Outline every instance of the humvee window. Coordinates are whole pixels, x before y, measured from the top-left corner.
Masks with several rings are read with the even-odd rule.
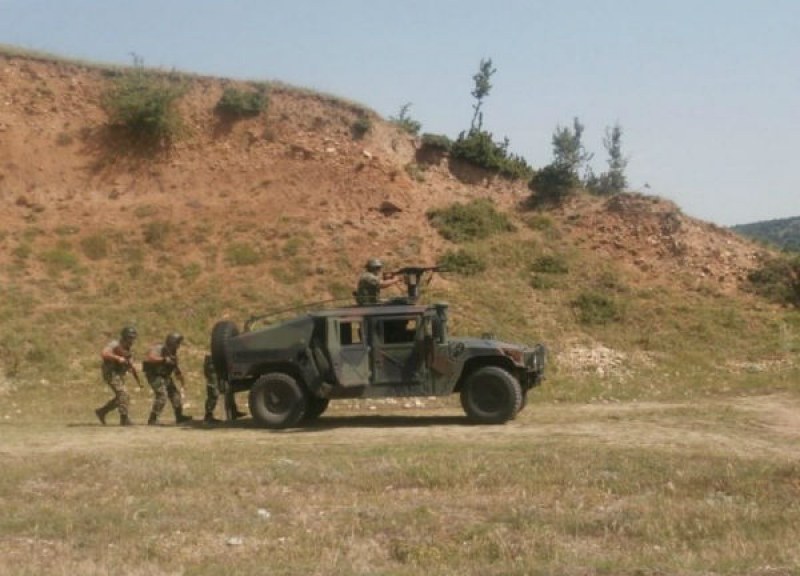
[[[417,329],[417,318],[404,318],[402,319],[387,319],[379,323],[378,327],[378,331],[382,336],[383,344],[392,344],[409,343],[415,340]]]
[[[342,321],[340,324],[340,341],[341,345],[349,345],[360,344],[363,342],[362,337],[361,321]]]

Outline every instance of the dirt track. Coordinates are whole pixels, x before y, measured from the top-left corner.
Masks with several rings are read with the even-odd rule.
[[[624,447],[642,447],[727,454],[741,458],[753,457],[800,460],[800,399],[787,394],[770,395],[686,403],[641,402],[585,405],[531,405],[514,422],[501,426],[470,426],[457,408],[409,409],[344,410],[335,406],[315,424],[299,429],[277,432],[257,429],[249,419],[210,428],[199,423],[185,427],[166,426],[155,428],[144,426],[122,429],[114,425],[104,427],[87,417],[86,421],[49,425],[45,427],[8,423],[3,426],[0,453],[17,456],[34,453],[87,452],[144,448],[152,445],[153,436],[157,434],[161,446],[210,446],[223,442],[281,445],[316,444],[342,445],[429,442],[451,442],[469,444],[512,442],[546,443],[556,441],[587,441]]]

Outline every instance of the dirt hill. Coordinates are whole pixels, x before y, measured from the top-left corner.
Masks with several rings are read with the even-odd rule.
[[[90,349],[123,321],[164,316],[154,333],[171,323],[189,323],[198,343],[212,318],[307,300],[346,296],[366,257],[377,255],[394,265],[436,262],[444,251],[455,248],[430,226],[426,211],[477,198],[489,198],[518,225],[510,240],[474,247],[488,257],[490,268],[479,285],[475,279],[465,289],[458,278],[436,279],[435,290],[478,314],[486,314],[474,290],[513,277],[517,283],[496,291],[522,311],[537,307],[544,326],[563,326],[558,310],[566,300],[531,289],[527,279],[535,254],[565,252],[579,266],[613,266],[630,288],[662,287],[667,290],[690,290],[752,302],[740,283],[759,262],[765,249],[724,229],[685,216],[674,203],[633,193],[607,199],[580,196],[563,207],[538,214],[520,208],[529,194],[525,182],[512,182],[444,158],[422,158],[418,141],[363,106],[337,98],[287,86],[271,85],[268,111],[257,118],[229,122],[213,110],[225,87],[237,84],[227,79],[187,76],[188,91],[179,103],[187,131],[167,150],[147,155],[138,154],[110,129],[101,101],[114,73],[105,68],[22,56],[0,55],[0,267],[6,271],[0,282],[15,313],[48,319],[65,343],[77,337],[91,340]],[[7,335],[3,344],[7,366],[14,346],[24,345],[28,358],[45,345],[29,332],[20,342]],[[366,115],[373,128],[361,139],[353,137],[353,123]],[[151,312],[167,308],[164,300],[181,303],[180,312]],[[541,332],[526,319],[519,327],[528,336]],[[568,340],[562,328],[550,337]],[[60,327],[66,317],[71,328]]]

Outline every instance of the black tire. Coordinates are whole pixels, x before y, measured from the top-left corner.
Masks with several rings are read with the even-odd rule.
[[[295,426],[303,417],[306,410],[307,402],[305,391],[293,377],[283,373],[268,373],[258,378],[251,388],[249,395],[249,404],[250,412],[257,423],[271,429],[281,429]]]
[[[304,420],[309,421],[317,419],[325,412],[329,405],[330,399],[326,398],[321,398],[310,396],[307,399],[306,412],[305,410]]]
[[[522,411],[526,406],[527,405],[528,397],[529,390],[525,390],[522,394],[522,397],[520,407],[518,411],[518,413]]]
[[[222,380],[228,381],[228,369],[227,352],[228,340],[238,335],[239,331],[235,323],[228,321],[218,321],[212,329],[210,346],[213,365],[218,377]]]
[[[461,404],[470,420],[483,424],[502,424],[514,418],[522,406],[522,392],[519,383],[510,373],[503,369],[495,366],[488,366],[479,369],[468,377],[461,391]]]

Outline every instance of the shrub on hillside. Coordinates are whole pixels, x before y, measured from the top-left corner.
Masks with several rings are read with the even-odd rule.
[[[233,87],[229,87],[224,90],[220,99],[217,103],[215,109],[219,114],[233,118],[237,118],[254,117],[260,115],[267,107],[269,101],[265,86],[255,90],[241,90]]]
[[[351,131],[352,137],[356,140],[361,140],[372,130],[372,120],[366,115],[360,115],[351,126]]]
[[[559,164],[551,163],[538,171],[529,182],[529,188],[533,193],[530,199],[530,204],[536,206],[552,204],[559,204],[580,187],[580,181],[569,167]]]
[[[603,325],[611,322],[618,321],[623,317],[621,311],[615,300],[607,295],[599,292],[583,292],[571,303],[579,322],[583,324],[592,325]]]
[[[508,139],[500,144],[494,142],[490,133],[478,130],[473,130],[466,134],[462,132],[451,148],[451,156],[462,160],[470,164],[489,170],[497,172],[506,177],[514,179],[529,179],[534,172],[523,158],[508,152]]]
[[[782,256],[766,260],[759,268],[748,275],[748,281],[753,292],[778,303],[800,307],[800,256]]]
[[[411,107],[411,103],[406,103],[401,108],[397,117],[390,117],[390,121],[403,131],[414,136],[418,135],[422,125],[420,122],[413,119],[408,115],[408,111]]]
[[[448,251],[438,260],[438,266],[445,268],[449,272],[451,272],[465,276],[470,276],[478,274],[486,270],[486,263],[484,259],[479,256],[466,251],[462,249],[457,251]]]
[[[452,140],[445,135],[441,134],[423,133],[421,140],[422,148],[438,149],[449,153],[453,144]]]
[[[443,237],[454,242],[460,242],[483,239],[500,232],[513,231],[514,227],[505,214],[497,211],[493,203],[486,199],[478,199],[466,204],[456,203],[446,208],[428,211],[427,216],[432,225],[436,228]]]
[[[103,105],[108,114],[111,125],[123,128],[137,141],[148,144],[167,144],[178,135],[183,125],[182,120],[176,108],[177,101],[186,91],[184,84],[172,77],[145,70],[138,60],[133,68],[124,72],[113,80],[113,84],[106,92],[103,98]]]

